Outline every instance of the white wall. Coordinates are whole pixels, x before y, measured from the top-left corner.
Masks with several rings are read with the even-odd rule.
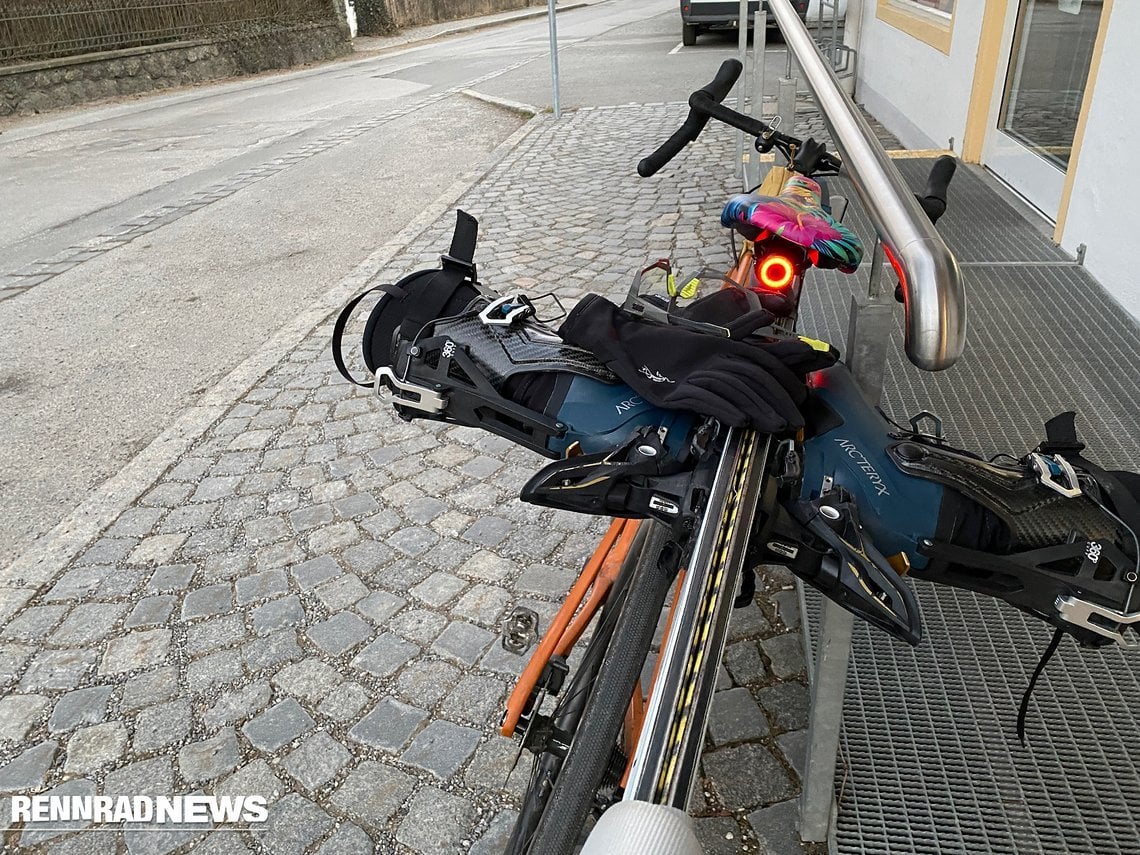
[[[945,148],[953,136],[955,151],[961,151],[979,43],[984,4],[975,0],[957,0],[950,56],[876,18],[877,0],[863,0],[863,25],[860,38],[856,98],[909,148]]]
[[[1140,169],[1134,165],[1140,132],[1140,98],[1136,93],[1135,34],[1140,33],[1140,1],[1115,0],[1077,167],[1073,191],[1061,245],[1073,255],[1081,243],[1087,245],[1086,264],[1091,274],[1133,315],[1140,319],[1140,256],[1137,252],[1135,209],[1140,196]],[[951,51],[948,56],[876,18],[877,0],[864,0],[856,98],[907,146],[912,148],[945,147],[952,136],[956,152],[961,151],[978,50],[984,3],[967,0],[958,1]]]
[[[1140,4],[1132,0],[1115,0],[1113,7],[1077,168],[1073,192],[1061,245],[1074,254],[1079,243],[1087,244],[1086,265],[1093,276],[1105,286],[1128,311],[1140,320],[1140,256],[1137,252],[1137,202],[1140,198],[1140,171],[1137,167],[1137,142],[1140,138],[1140,99],[1136,94],[1135,34],[1140,33]]]

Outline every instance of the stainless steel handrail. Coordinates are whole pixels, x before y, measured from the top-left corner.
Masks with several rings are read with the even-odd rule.
[[[789,0],[767,0],[768,8],[773,12],[789,50],[797,62],[843,160],[845,171],[869,214],[881,240],[899,266],[906,301],[905,350],[910,360],[921,369],[933,371],[949,368],[962,354],[965,343],[966,319],[965,293],[957,263],[850,97],[842,89],[832,69],[822,59],[815,44]]]

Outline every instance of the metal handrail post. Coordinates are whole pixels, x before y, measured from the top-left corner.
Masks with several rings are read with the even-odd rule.
[[[819,842],[829,839],[834,811],[834,784],[846,683],[854,622],[853,614],[827,598],[824,602],[820,623],[816,659],[811,675],[811,704],[803,792],[800,805],[800,833],[804,840]],[[869,402],[876,405],[881,397],[889,336],[894,322],[894,299],[887,286],[885,252],[882,244],[877,242],[872,259],[868,293],[852,298],[846,361],[854,379]]]
[[[749,0],[739,0],[738,19],[738,58],[743,69],[747,69],[747,32]],[[746,185],[748,180],[747,169],[745,162],[745,154],[746,150],[745,135],[741,130],[736,133],[736,175],[740,180],[742,185]],[[747,74],[743,71],[736,85],[736,92],[735,109],[742,114],[745,110],[745,98]]]
[[[904,292],[906,312],[905,349],[909,360],[924,370],[941,370],[953,364],[964,350],[966,322],[965,297],[958,265],[849,96],[843,91],[831,65],[824,62],[814,41],[787,0],[769,0],[769,6],[782,30],[790,57],[794,56],[844,162],[844,168],[878,232],[879,240],[874,251],[868,294],[853,298],[847,361],[866,398],[876,403],[881,394],[887,342],[893,318],[884,282],[887,259],[897,271]],[[803,792],[800,805],[800,832],[803,840],[826,841],[833,825],[835,772],[854,617],[830,600],[825,601],[812,680],[812,702]]]
[[[558,57],[558,49],[556,15],[556,0],[548,0],[548,25],[550,48],[551,80],[552,90],[552,106],[554,118],[559,120],[561,116],[560,93],[560,81]]]
[[[749,114],[758,119],[762,119],[766,71],[766,53],[767,13],[765,4],[762,2],[756,14],[753,30],[752,64],[752,96]],[[761,164],[758,153],[753,150],[751,145],[741,142],[746,148],[743,154],[744,170],[744,191],[750,190],[761,183]],[[740,138],[743,142],[743,133]]]

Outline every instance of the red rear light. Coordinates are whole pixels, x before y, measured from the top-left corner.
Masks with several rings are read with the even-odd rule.
[[[907,290],[907,284],[904,270],[901,264],[892,251],[884,242],[883,248],[889,262],[893,268],[903,289],[904,295]]]
[[[791,259],[781,254],[773,253],[767,255],[760,260],[756,267],[756,276],[761,286],[770,290],[781,290],[791,285],[795,277],[795,265]]]

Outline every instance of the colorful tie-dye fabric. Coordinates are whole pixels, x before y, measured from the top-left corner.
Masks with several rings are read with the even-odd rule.
[[[789,179],[778,198],[751,194],[739,194],[731,198],[723,209],[721,220],[724,226],[730,227],[737,223],[748,224],[760,230],[758,241],[774,235],[807,249],[813,263],[820,268],[837,268],[846,273],[852,273],[862,261],[863,247],[855,234],[821,208],[821,192],[819,184],[810,178],[797,175]]]

